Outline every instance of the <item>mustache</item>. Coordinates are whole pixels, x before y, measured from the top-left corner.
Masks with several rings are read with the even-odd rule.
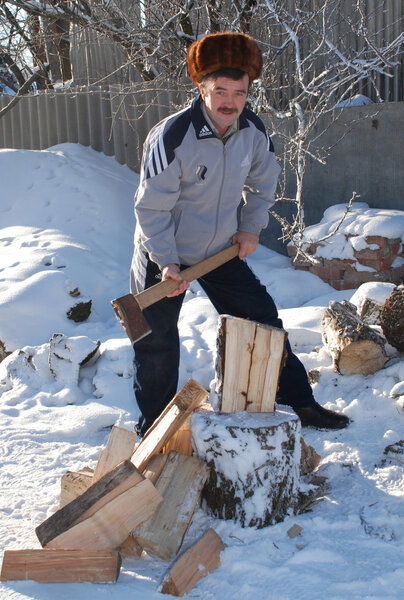
[[[237,109],[231,109],[222,107],[217,109],[219,113],[220,112],[221,112],[225,114],[230,114],[237,113]]]

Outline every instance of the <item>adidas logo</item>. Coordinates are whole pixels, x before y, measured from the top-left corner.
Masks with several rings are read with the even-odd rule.
[[[212,134],[210,130],[207,126],[208,125],[204,125],[200,131],[199,132],[199,137],[204,137]]]

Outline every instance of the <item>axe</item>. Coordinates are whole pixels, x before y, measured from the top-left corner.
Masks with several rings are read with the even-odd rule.
[[[111,303],[117,317],[123,326],[131,342],[134,343],[151,333],[150,327],[142,311],[146,308],[157,302],[175,290],[179,284],[178,280],[168,279],[155,284],[136,295],[128,294],[119,298],[112,300]],[[190,282],[199,278],[237,256],[239,251],[239,244],[237,243],[207,258],[196,264],[181,271],[181,276],[183,280]]]

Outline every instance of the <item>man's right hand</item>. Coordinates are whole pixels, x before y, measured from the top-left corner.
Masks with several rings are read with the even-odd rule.
[[[170,263],[161,268],[162,276],[162,281],[169,279],[173,279],[179,282],[178,288],[173,292],[167,295],[167,297],[174,297],[179,295],[185,292],[189,287],[189,282],[183,280],[180,274],[180,269],[178,265],[174,263]]]

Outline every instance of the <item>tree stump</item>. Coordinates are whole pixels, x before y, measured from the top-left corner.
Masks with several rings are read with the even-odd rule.
[[[299,487],[300,467],[300,422],[296,415],[278,410],[275,414],[241,412],[230,414],[207,413],[193,414],[191,420],[192,437],[195,455],[207,462],[210,469],[210,475],[202,492],[203,506],[216,517],[237,522],[243,527],[256,527],[261,528],[282,520],[290,509],[295,507]]]
[[[335,301],[330,302],[329,308],[325,311],[322,322],[322,336],[324,344],[333,359],[335,370],[341,374],[359,374],[367,375],[375,373],[383,367],[387,359],[386,353],[384,348],[385,344],[383,337],[364,323],[357,314],[355,306],[344,300],[340,303]]]
[[[389,344],[395,348],[400,352],[404,352],[404,285],[398,285],[391,293],[384,305],[381,314],[381,322],[382,330]]]

